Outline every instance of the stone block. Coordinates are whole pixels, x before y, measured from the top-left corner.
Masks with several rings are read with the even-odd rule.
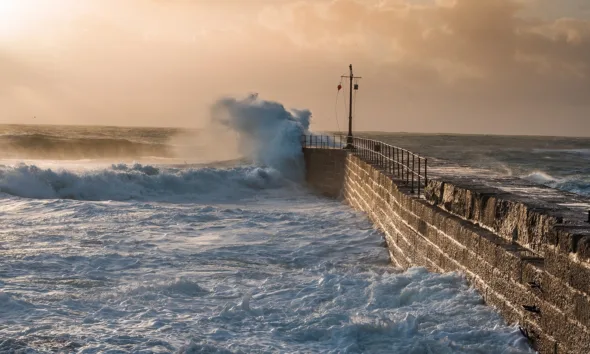
[[[458,234],[454,235],[456,240],[468,249],[476,253],[479,247],[479,244],[481,237],[480,233],[481,229],[470,223],[465,221],[461,221],[461,226],[457,229],[457,233]]]
[[[481,232],[480,238],[477,250],[477,255],[493,266],[497,266],[497,248],[506,245],[506,241],[495,235],[490,232]]]
[[[544,252],[545,254],[545,270],[551,274],[557,277],[562,279],[566,282],[569,282],[569,267],[570,261],[567,255],[558,251],[558,249],[547,245]]]
[[[584,236],[579,239],[576,246],[576,252],[581,261],[585,262],[590,263],[590,236]]]
[[[570,272],[570,284],[573,288],[578,290],[586,294],[590,294],[590,267],[582,262],[576,261],[578,262],[571,262],[569,270]]]

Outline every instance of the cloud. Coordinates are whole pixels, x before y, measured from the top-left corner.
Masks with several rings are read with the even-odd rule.
[[[284,23],[282,29],[292,44],[306,48],[360,59],[360,67],[371,67],[370,81],[390,81],[378,85],[391,94],[390,102],[406,108],[402,114],[424,123],[421,129],[465,130],[469,129],[481,132],[488,127],[495,132],[537,133],[542,126],[543,133],[590,134],[590,127],[584,120],[590,109],[589,95],[590,91],[590,21],[571,18],[548,20],[526,16],[526,11],[531,4],[509,0],[450,0],[418,5],[405,1],[384,1],[372,3],[349,0],[338,0],[326,3],[296,2],[281,11],[268,12],[275,17],[268,27],[276,31],[282,28],[276,23]],[[438,107],[429,110],[403,102],[410,96],[423,105]],[[384,129],[386,125],[377,123],[378,118],[373,118],[375,123],[364,126]],[[504,130],[487,123],[491,120],[503,123]],[[571,128],[558,127],[561,119]],[[416,130],[409,124],[401,123],[405,129]],[[524,120],[527,124],[513,124],[513,120]],[[284,16],[279,20],[276,16],[279,12]],[[392,111],[400,111],[391,103]]]
[[[221,96],[257,92],[263,97],[294,106],[310,108],[314,114],[313,129],[335,129],[334,96],[338,81],[351,62],[362,77],[354,128],[365,130],[590,135],[590,127],[585,120],[590,110],[590,21],[582,17],[536,16],[543,0],[527,1],[505,0],[329,0],[323,1],[301,0],[240,2],[130,0],[116,3],[93,0],[83,0],[85,10],[45,27],[40,34],[12,44],[0,43],[0,51],[10,54],[10,62],[0,59],[0,69],[10,73],[0,86],[0,91],[23,85],[38,98],[32,101],[55,107],[47,117],[47,123],[63,122],[138,125],[195,125],[205,120],[210,105]],[[21,92],[18,107],[4,94],[3,104],[18,113],[31,98]],[[337,107],[341,119],[345,116],[342,107]]]

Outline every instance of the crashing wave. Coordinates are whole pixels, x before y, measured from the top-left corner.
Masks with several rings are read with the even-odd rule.
[[[177,196],[196,198],[208,196],[218,198],[228,198],[237,199],[254,195],[258,190],[283,187],[287,185],[287,181],[275,169],[250,166],[223,169],[211,168],[190,169],[167,168],[157,168],[153,166],[137,164],[131,166],[120,164],[104,169],[81,171],[56,170],[40,168],[34,165],[21,164],[17,166],[0,166],[0,192],[20,197],[46,199],[109,200],[118,200],[141,199],[159,197],[168,200]]]

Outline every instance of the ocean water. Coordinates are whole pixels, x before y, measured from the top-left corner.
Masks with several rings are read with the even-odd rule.
[[[166,353],[533,353],[517,327],[507,326],[493,308],[484,305],[481,297],[459,273],[433,274],[419,267],[404,271],[390,265],[382,236],[363,215],[338,202],[314,196],[302,186],[300,134],[308,129],[309,115],[304,111],[287,111],[278,104],[252,98],[244,101],[220,100],[215,116],[234,142],[223,145],[236,150],[220,158],[217,144],[213,152],[192,141],[206,141],[206,133],[166,129],[90,127],[8,126],[0,127],[0,224],[0,352]],[[429,137],[385,137],[406,144]],[[558,153],[550,146],[548,152],[529,151],[533,156]],[[586,155],[566,152],[563,156],[575,155],[583,162]]]
[[[415,151],[434,159],[430,161],[433,167],[441,160],[451,161],[466,167],[487,170],[490,174],[519,177],[535,183],[586,196],[590,196],[590,138],[554,137],[520,136],[447,135],[436,135],[367,133],[362,135],[383,141]]]

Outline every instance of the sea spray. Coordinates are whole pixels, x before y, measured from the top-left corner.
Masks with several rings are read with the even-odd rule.
[[[288,110],[280,103],[258,99],[258,94],[253,94],[243,99],[229,97],[218,100],[211,109],[211,116],[214,123],[227,127],[238,134],[238,147],[243,156],[250,158],[253,163],[273,168],[279,171],[285,177],[296,181],[303,180],[304,172],[301,145],[301,136],[308,132],[311,116],[311,112],[307,110]]]
[[[521,177],[534,183],[535,183],[570,192],[583,195],[590,195],[590,178],[584,174],[573,174],[570,176],[557,178],[543,171],[536,170]]]

